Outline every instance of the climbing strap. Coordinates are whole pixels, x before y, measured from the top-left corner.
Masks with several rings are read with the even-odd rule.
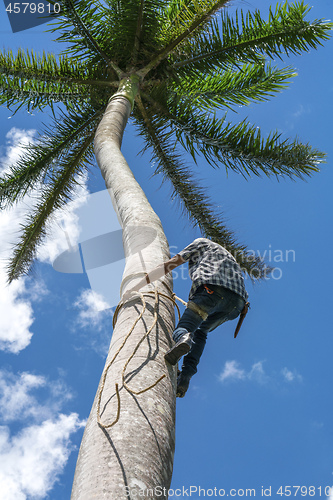
[[[181,316],[179,307],[176,301],[180,302],[187,307],[198,314],[205,320],[208,315],[205,311],[192,301],[186,302],[177,296],[163,280],[159,280],[167,289],[169,295],[161,292],[155,287],[155,291],[148,291],[143,293],[138,292],[126,302],[129,302],[138,296],[141,300],[142,304],[142,309],[139,315],[135,320],[129,331],[118,349],[111,360],[105,368],[103,373],[97,401],[97,421],[99,426],[104,429],[110,428],[117,423],[120,417],[121,402],[118,383],[115,383],[115,389],[117,400],[117,413],[113,422],[109,424],[104,424],[101,419],[101,401],[107,375],[110,368],[121,351],[146,310],[146,305],[145,296],[154,294],[155,299],[154,308],[154,318],[152,323],[147,332],[141,338],[134,349],[132,353],[126,361],[122,371],[122,383],[124,388],[133,395],[139,395],[155,387],[166,375],[164,374],[160,377],[154,383],[147,387],[138,391],[135,391],[129,387],[125,380],[127,366],[135,355],[143,341],[149,336],[157,322],[158,316],[157,312],[159,296],[169,299],[177,309],[178,316],[179,320]],[[241,313],[240,318],[234,336],[235,339],[248,310],[249,304],[247,301]],[[115,327],[118,317],[119,312],[125,303],[121,301],[116,308],[113,317],[113,328]],[[145,273],[138,273],[136,274],[127,276],[124,281],[132,278]],[[122,282],[120,290],[124,287]]]
[[[125,380],[125,373],[128,365],[136,353],[143,341],[146,339],[153,329],[157,322],[158,317],[157,312],[158,300],[159,296],[164,297],[172,301],[177,310],[178,316],[180,320],[180,312],[178,304],[176,303],[176,299],[186,306],[187,303],[175,295],[168,285],[161,279],[162,284],[166,287],[171,296],[161,292],[155,287],[155,291],[149,291],[142,293],[137,291],[135,296],[131,297],[128,302],[139,295],[142,303],[142,309],[139,315],[135,320],[129,331],[115,354],[104,370],[97,401],[97,421],[99,426],[104,429],[110,428],[117,423],[120,417],[120,412],[121,404],[118,383],[115,384],[115,388],[117,399],[117,412],[116,417],[112,423],[108,424],[104,424],[101,419],[101,401],[107,375],[109,370],[135,328],[135,327],[142,317],[146,309],[146,302],[144,296],[154,294],[155,298],[154,311],[154,318],[152,324],[147,331],[142,337],[127,360],[122,371],[122,383],[126,390],[132,394],[137,395],[141,394],[155,387],[166,375],[164,374],[156,381],[148,387],[139,391],[135,391],[129,387]],[[124,302],[120,302],[115,311],[113,318],[113,327],[115,327],[120,309],[124,306]],[[137,277],[137,275],[133,275],[126,277],[126,281],[132,277]],[[122,284],[120,288],[122,290]]]

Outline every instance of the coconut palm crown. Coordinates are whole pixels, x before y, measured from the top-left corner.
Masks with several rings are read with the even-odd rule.
[[[256,278],[262,277],[267,269],[259,258],[250,258],[244,245],[237,243],[234,235],[225,225],[222,214],[217,212],[203,189],[194,178],[182,155],[187,152],[195,162],[203,156],[211,167],[235,171],[246,177],[266,175],[278,177],[305,178],[318,170],[318,164],[324,160],[324,154],[299,140],[286,140],[277,132],[272,132],[265,138],[258,127],[245,120],[235,124],[229,120],[227,112],[255,101],[265,101],[286,87],[295,73],[292,67],[274,67],[270,61],[316,49],[328,37],[333,24],[322,20],[307,21],[309,9],[303,2],[285,3],[269,10],[268,20],[264,20],[259,12],[249,13],[238,12],[232,17],[227,13],[228,0],[106,0],[102,3],[94,0],[60,0],[62,15],[53,21],[52,30],[65,48],[59,55],[20,50],[15,54],[5,49],[0,56],[0,102],[15,110],[24,108],[28,111],[50,107],[54,117],[53,124],[40,133],[38,141],[28,146],[20,159],[0,181],[0,207],[10,206],[33,191],[38,193],[36,206],[27,217],[8,269],[10,282],[29,270],[39,244],[46,232],[47,223],[58,209],[66,204],[81,176],[93,162],[93,143],[95,132],[110,98],[121,93],[133,103],[132,119],[154,159],[155,171],[172,183],[173,196],[179,199],[183,208],[205,236],[213,239],[231,251],[249,274]]]

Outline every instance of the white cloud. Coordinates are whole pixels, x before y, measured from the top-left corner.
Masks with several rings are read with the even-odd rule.
[[[105,301],[102,295],[90,289],[85,289],[79,296],[74,305],[79,311],[78,315],[72,326],[72,331],[80,338],[80,349],[85,348],[93,349],[99,355],[105,358],[110,342],[112,319],[113,311]]]
[[[0,350],[16,354],[27,347],[30,343],[33,334],[31,327],[34,321],[34,316],[32,304],[42,299],[48,292],[46,286],[40,279],[33,281],[29,279],[22,277],[14,281],[9,285],[7,279],[5,263],[0,260]],[[1,214],[0,215],[0,227],[1,225]],[[0,255],[3,255],[0,249]]]
[[[26,425],[13,436],[8,426],[0,426],[0,500],[20,500],[44,498],[58,479],[66,464],[73,447],[71,443],[71,435],[84,425],[76,413],[65,414],[60,412],[63,403],[71,397],[70,393],[61,380],[55,381],[49,381],[45,377],[27,373],[16,374],[1,369],[0,374],[0,406],[1,416],[4,422],[14,422],[18,425]]]
[[[15,206],[1,211],[0,216],[0,343],[0,349],[12,353],[18,353],[29,345],[33,334],[31,329],[34,319],[32,301],[37,300],[47,293],[45,286],[40,282],[33,285],[28,283],[27,279],[23,277],[8,285],[6,266],[14,245],[17,241],[21,224],[26,214],[37,203],[34,194],[27,196]],[[67,249],[69,245],[76,244],[79,233],[78,221],[75,210],[85,202],[88,192],[84,182],[82,186],[78,186],[72,200],[64,210],[58,212],[53,222],[49,227],[49,233],[38,253],[38,257],[41,261],[51,263],[57,254]],[[22,147],[27,144],[33,142],[35,134],[35,130],[21,130],[13,127],[6,136],[7,141],[4,155],[0,159],[0,174],[8,172],[10,168],[17,160],[22,152]]]
[[[286,382],[291,382],[296,381],[301,382],[303,381],[303,377],[295,370],[292,371],[290,370],[286,367],[284,367],[281,371],[281,373],[283,377]]]
[[[24,372],[16,375],[5,370],[0,370],[0,416],[4,422],[32,419],[39,422],[50,417],[59,411],[64,402],[71,399],[72,395],[65,385],[61,380],[53,381],[49,381],[44,377]],[[39,403],[36,395],[37,389],[44,389],[46,400],[41,404]]]
[[[0,158],[0,173],[2,174],[9,171],[11,165],[13,165],[19,158],[22,152],[22,147],[30,143],[34,142],[34,138],[36,134],[36,131],[32,129],[28,130],[20,129],[13,127],[6,135],[7,142],[6,143],[6,151],[4,156]]]
[[[1,489],[0,496],[1,500],[26,500],[27,498],[42,499],[54,485],[67,462],[69,456],[72,450],[70,436],[82,426],[77,414],[66,415],[60,414],[56,419],[44,421],[41,425],[34,425],[27,427],[14,437],[10,436],[8,427],[0,427],[0,479]]]
[[[33,302],[40,302],[44,297],[50,293],[46,285],[39,276],[38,279],[26,279],[25,282],[25,290],[23,294],[22,293],[22,297],[28,299]]]
[[[6,264],[9,254],[10,245],[15,241],[18,222],[22,216],[22,208],[16,207],[12,210],[3,210],[0,214],[0,285],[0,349],[14,353],[17,353],[29,345],[32,335],[30,328],[34,320],[32,307],[30,301],[22,299],[22,294],[26,291],[24,279],[20,279],[8,286],[7,283]],[[5,156],[1,158],[1,173],[7,172],[11,164],[18,160],[22,146],[32,141],[35,131],[31,130],[27,131],[14,128],[7,135],[7,146]]]
[[[0,349],[6,351],[13,353],[18,353],[29,345],[32,335],[30,328],[34,320],[32,307],[30,301],[20,299],[20,295],[25,291],[24,279],[20,279],[7,287],[4,270],[0,268]]]
[[[220,382],[224,382],[227,380],[252,380],[257,382],[262,383],[266,382],[267,378],[263,366],[263,360],[253,364],[251,368],[247,373],[245,369],[241,368],[240,369],[240,365],[237,361],[234,360],[226,362],[224,368],[219,377]]]
[[[295,108],[290,110],[290,112],[286,117],[286,123],[284,127],[284,131],[286,131],[286,126],[289,130],[293,130],[298,120],[302,119],[304,120],[311,112],[312,114],[312,110],[311,106],[302,104],[303,103],[299,103],[294,107]]]
[[[44,498],[53,486],[66,464],[73,447],[71,443],[71,435],[84,425],[76,413],[64,414],[61,410],[64,403],[72,397],[70,392],[62,380],[51,381],[42,376],[25,372],[17,374],[4,370],[0,370],[0,416],[5,425],[15,423],[11,430],[7,425],[0,426],[0,500],[20,500]],[[13,353],[18,353],[29,345],[33,333],[31,329],[34,321],[33,302],[41,299],[48,292],[43,282],[23,277],[8,285],[7,281],[6,264],[18,237],[19,228],[28,210],[32,208],[36,202],[36,196],[30,194],[12,208],[0,212],[0,349]],[[52,234],[46,239],[38,257],[45,262],[51,262],[56,253],[68,248],[68,237],[73,245],[79,232],[78,223],[74,211],[80,204],[84,203],[84,199],[72,203],[65,211],[59,213],[50,231]],[[7,142],[1,151],[0,175],[8,171],[10,167],[19,158],[23,145],[32,142],[36,131],[13,129],[6,136]],[[77,195],[86,193],[86,186],[77,190]]]
[[[72,201],[68,202],[65,208],[58,211],[51,224],[48,225],[47,230],[47,237],[41,246],[38,251],[38,260],[51,264],[60,253],[73,247],[78,244],[80,232],[79,218],[76,213],[79,208],[87,202],[89,191],[88,193],[87,183],[88,177],[86,176],[81,178],[82,185],[77,185],[72,196],[73,197]]]
[[[0,414],[4,422],[7,422],[21,418],[25,418],[34,414],[35,410],[38,406],[35,397],[30,394],[32,390],[45,386],[46,382],[45,378],[28,373],[23,373],[18,376],[14,376],[12,373],[2,370],[0,372]]]
[[[301,117],[305,114],[307,114],[311,113],[312,110],[310,106],[308,105],[298,104],[297,110],[292,113],[292,117],[297,119]]]
[[[237,361],[233,360],[232,361],[228,361],[226,362],[222,373],[220,374],[219,379],[222,383],[223,382],[228,379],[235,380],[242,380],[246,378],[246,375],[245,370],[239,368],[239,364]]]
[[[218,377],[219,381],[223,383],[227,381],[246,380],[253,381],[262,384],[274,381],[277,382],[282,375],[282,381],[287,383],[296,382],[302,382],[302,376],[295,370],[290,370],[285,367],[281,370],[279,375],[266,373],[263,366],[264,361],[259,361],[253,364],[248,371],[241,367],[239,363],[235,360],[231,360],[226,362],[222,371]]]
[[[259,361],[259,362],[253,364],[247,376],[248,379],[253,380],[259,383],[264,383],[269,380],[267,379],[269,378],[266,374],[263,367],[263,361]]]
[[[41,246],[38,253],[38,258],[44,262],[53,263],[54,258],[60,253],[69,247],[77,244],[80,230],[78,223],[78,218],[74,212],[88,201],[87,176],[81,178],[80,183],[76,187],[72,196],[73,200],[68,203],[64,209],[58,210],[52,221],[47,228],[47,237]],[[1,168],[0,173],[9,172],[10,168],[18,159],[22,153],[24,146],[34,142],[35,130],[21,130],[13,127],[6,135],[7,143],[6,154],[0,160]],[[20,225],[24,216],[36,203],[36,194],[38,190],[36,187],[36,192],[24,197],[22,201],[9,210],[5,211],[4,220],[6,227],[2,228],[0,223],[0,230],[7,234],[7,245],[14,242],[17,237]]]
[[[90,289],[84,289],[77,300],[74,304],[75,307],[79,309],[78,322],[81,327],[86,327],[93,326],[101,329],[103,325],[102,324],[105,316],[110,316],[112,313],[111,309],[107,310],[109,306],[104,299],[103,296],[94,291]]]

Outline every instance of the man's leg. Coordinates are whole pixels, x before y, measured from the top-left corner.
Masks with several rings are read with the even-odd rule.
[[[199,328],[193,333],[193,344],[189,353],[184,357],[183,362],[182,369],[177,378],[177,397],[184,397],[189,385],[191,377],[197,372],[197,368],[206,343],[207,333],[212,331],[226,321],[236,318],[239,314],[245,302],[242,298],[227,290],[223,289],[223,299],[218,304],[211,312],[206,319],[206,320],[201,323]],[[222,290],[215,286],[214,289],[216,289],[220,292]]]
[[[178,375],[177,380],[177,397],[184,397],[187,390],[189,386],[190,380],[197,371],[197,365],[198,365],[206,343],[207,338],[207,334],[199,328],[194,332],[193,337],[193,342],[192,347],[188,354],[183,358],[183,362],[181,371]]]
[[[221,300],[220,297],[213,293],[207,292],[205,286],[201,285],[195,292],[189,301],[188,305],[181,318],[176,328],[173,333],[173,340],[175,341],[175,345],[165,354],[165,360],[170,364],[174,365],[178,362],[180,358],[188,353],[192,347],[193,335],[196,330],[200,327],[201,323],[205,321],[210,314],[217,306]]]
[[[194,332],[193,337],[193,344],[190,352],[184,357],[182,367],[182,371],[187,373],[188,375],[193,376],[197,371],[197,367],[206,344],[207,337],[207,333],[206,333],[199,328]]]
[[[206,344],[207,334],[225,321],[225,317],[219,313],[215,313],[210,315],[209,315],[207,319],[201,323],[200,327],[193,333],[193,343],[191,349],[185,357],[184,355],[181,371],[177,378],[177,397],[184,397],[189,386],[190,380],[197,372],[197,367]]]
[[[175,344],[165,355],[165,360],[169,363],[173,365],[177,364],[180,358],[188,353],[192,347],[193,343],[193,332],[195,332],[202,322],[203,318],[196,312],[190,309],[191,308],[186,308],[176,328],[173,333],[173,339]]]

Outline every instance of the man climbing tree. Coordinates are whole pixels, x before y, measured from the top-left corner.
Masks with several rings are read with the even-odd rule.
[[[197,368],[206,343],[207,334],[226,321],[235,319],[242,313],[235,335],[236,336],[242,320],[247,311],[248,305],[247,299],[248,295],[245,289],[241,268],[232,255],[220,245],[206,238],[198,238],[175,256],[146,274],[145,278],[129,291],[124,294],[124,300],[129,299],[131,295],[146,285],[158,279],[182,264],[188,261],[189,265],[189,273],[192,280],[192,285],[187,306],[172,335],[175,344],[165,355],[165,360],[172,365],[177,364],[181,357],[185,355],[182,368],[177,377],[177,397],[184,397],[189,385],[191,377],[197,372]]]

